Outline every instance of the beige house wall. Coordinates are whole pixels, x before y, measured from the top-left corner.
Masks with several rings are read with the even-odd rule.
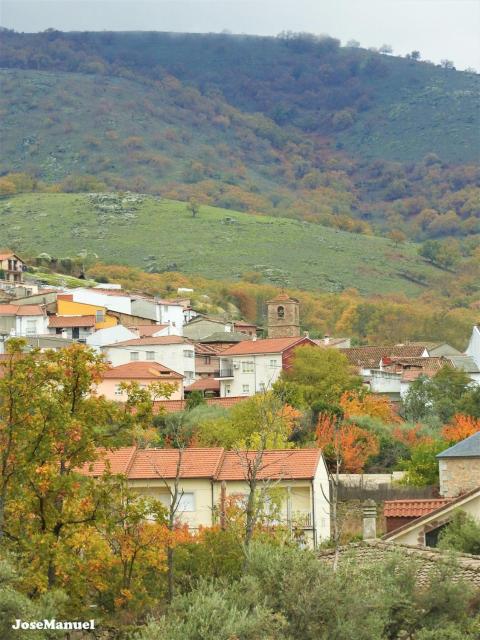
[[[472,458],[450,458],[439,458],[440,494],[444,497],[453,498],[474,489],[480,485],[480,458],[470,457]]]
[[[96,388],[97,395],[104,395],[109,400],[124,402],[127,400],[127,393],[124,391],[120,394],[116,392],[118,386],[123,382],[136,382],[141,386],[149,387],[148,385],[155,382],[159,382],[177,385],[177,389],[168,399],[173,400],[178,400],[183,399],[183,383],[177,380],[173,381],[168,379],[161,379],[161,378],[149,381],[144,379],[128,380],[112,379],[108,378],[99,383]],[[156,397],[155,400],[164,400],[168,398],[163,397]]]

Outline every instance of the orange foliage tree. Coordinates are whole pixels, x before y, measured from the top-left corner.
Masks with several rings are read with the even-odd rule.
[[[379,443],[377,438],[374,434],[367,430],[347,421],[340,422],[337,418],[324,413],[319,415],[316,431],[316,438],[318,446],[323,449],[327,462],[331,464],[335,462],[338,456],[341,462],[341,470],[352,473],[361,473],[369,457],[376,455],[379,451]]]
[[[442,432],[444,439],[453,444],[462,440],[472,435],[480,430],[480,419],[477,419],[471,416],[467,416],[462,414],[456,414],[452,419],[451,423],[444,426]]]
[[[348,418],[355,416],[368,416],[378,418],[386,423],[397,423],[402,421],[395,411],[391,402],[388,398],[369,393],[353,390],[355,391],[347,391],[343,393],[340,399],[340,405],[344,412],[345,417]]]

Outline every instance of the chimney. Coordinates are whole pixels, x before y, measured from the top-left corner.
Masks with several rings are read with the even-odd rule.
[[[364,501],[362,508],[363,516],[363,540],[369,540],[376,539],[376,525],[377,507],[375,501],[371,499]]]
[[[309,338],[309,331],[304,331],[303,333],[305,338]]]
[[[330,337],[327,333],[325,336],[324,334],[324,337],[323,341],[325,345],[328,345],[330,342]]]

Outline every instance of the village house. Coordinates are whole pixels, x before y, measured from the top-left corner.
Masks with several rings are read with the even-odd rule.
[[[185,388],[185,395],[187,396],[193,392],[199,392],[204,398],[213,397],[220,397],[220,382],[217,378],[209,377],[207,378],[200,378]]]
[[[220,396],[225,397],[230,395],[237,396],[244,395],[251,396],[269,390],[279,377],[282,370],[288,369],[291,365],[295,349],[301,346],[309,345],[318,348],[313,341],[305,337],[288,337],[286,338],[269,338],[262,340],[255,340],[242,342],[227,349],[220,354],[220,371],[218,377],[220,384]]]
[[[195,354],[193,345],[180,336],[171,335],[166,336],[135,338],[106,345],[100,347],[106,358],[113,366],[125,364],[129,362],[142,361],[158,362],[171,369],[180,373],[184,376],[184,383],[186,387],[195,381]]]
[[[11,251],[0,251],[0,279],[12,283],[23,283],[23,273],[27,270],[27,266],[16,254]]]
[[[96,319],[94,315],[72,316],[63,316],[55,315],[48,318],[48,328],[50,333],[68,338],[76,341],[85,342],[90,335],[94,333]]]
[[[386,520],[387,532],[383,539],[388,541],[411,545],[436,546],[440,532],[446,527],[456,512],[460,510],[472,516],[480,522],[480,431],[461,441],[437,455],[439,463],[439,482],[441,499],[384,501],[384,513]]]
[[[103,395],[109,400],[113,400],[123,402],[127,401],[127,393],[121,388],[121,383],[130,383],[134,382],[144,389],[155,383],[164,383],[173,385],[175,389],[168,399],[175,400],[181,400],[183,397],[183,376],[180,374],[157,362],[130,362],[126,364],[112,367],[103,374],[101,382],[96,385],[96,394]],[[167,399],[163,395],[159,397],[152,396],[156,400]]]
[[[185,325],[183,331],[184,336],[196,341],[206,338],[215,333],[229,333],[234,331],[234,326],[233,322],[207,316],[199,313],[198,315]]]
[[[48,318],[46,312],[45,307],[35,304],[28,305],[8,304],[0,304],[0,335],[5,336],[18,336],[16,337],[44,335],[48,333]]]
[[[62,293],[57,295],[57,316],[64,317],[76,317],[94,316],[94,329],[96,330],[111,327],[117,325],[117,319],[109,315],[106,307],[98,305],[78,302],[74,300],[72,294],[66,294]]]
[[[171,500],[170,490],[176,477],[180,454],[182,455],[180,470],[180,497],[177,513],[178,518],[194,532],[200,528],[222,523],[225,503],[230,497],[244,502],[249,491],[245,474],[246,463],[254,456],[255,452],[233,452],[218,448],[187,448],[181,454],[175,449],[140,449],[130,447],[104,453],[99,460],[83,469],[83,473],[96,477],[100,476],[108,466],[112,473],[124,475],[133,489],[142,495],[157,498],[168,508]],[[265,510],[271,509],[271,526],[283,526],[298,540],[313,548],[330,537],[329,475],[320,449],[297,450],[273,450],[264,452],[258,475],[258,487],[265,499]],[[279,510],[273,510],[272,493],[279,502]]]
[[[465,353],[473,359],[478,367],[480,367],[480,326],[476,324],[473,328],[471,337],[467,348]]]

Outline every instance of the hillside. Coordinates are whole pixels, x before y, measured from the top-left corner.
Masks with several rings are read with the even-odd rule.
[[[425,293],[426,285],[435,286],[448,280],[448,274],[428,265],[418,257],[416,245],[408,244],[396,247],[390,240],[344,232],[305,222],[253,215],[205,206],[201,207],[198,215],[194,219],[183,203],[153,197],[128,194],[28,194],[9,198],[0,203],[0,245],[13,247],[32,256],[45,252],[58,258],[74,255],[83,249],[97,253],[101,261],[137,266],[150,272],[177,271],[225,280],[234,280],[254,271],[266,283],[285,284],[296,288],[338,292],[352,287],[365,294],[390,294],[402,292],[410,296]]]
[[[480,171],[475,164],[479,157],[479,75],[436,67],[430,63],[384,55],[358,48],[340,47],[336,39],[287,34],[278,38],[152,33],[65,33],[20,34],[0,33],[0,81],[2,85],[0,132],[3,153],[0,174],[25,171],[66,191],[114,189],[148,192],[179,201],[193,197],[205,204],[236,210],[294,218],[342,229],[383,234],[396,230],[419,242],[429,238],[478,236],[480,232]],[[102,184],[84,183],[78,176],[95,175]],[[3,192],[14,193],[9,182]]]

